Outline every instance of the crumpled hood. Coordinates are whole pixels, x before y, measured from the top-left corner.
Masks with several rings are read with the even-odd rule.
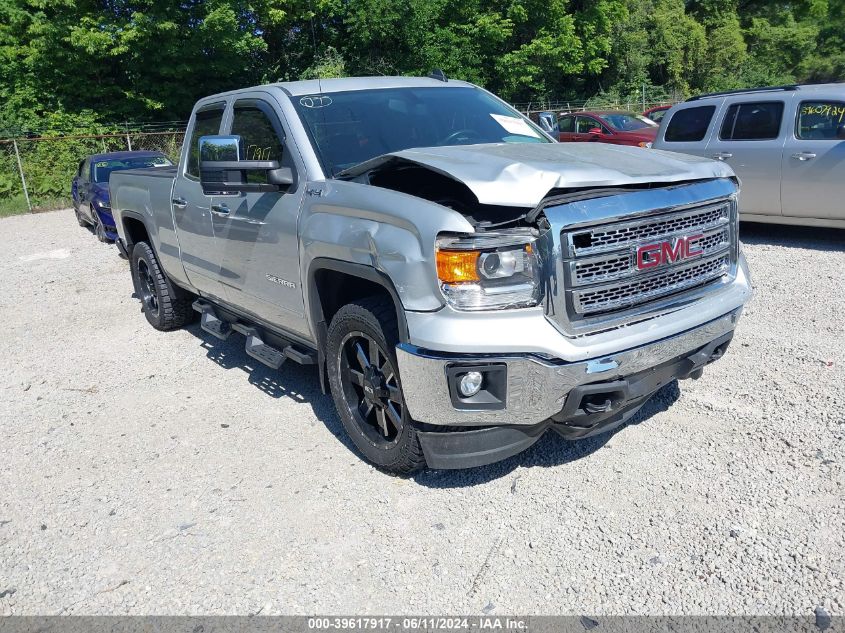
[[[735,175],[729,166],[721,162],[694,156],[651,149],[595,143],[500,143],[411,149],[383,155],[369,160],[344,172],[345,176],[357,176],[369,170],[398,159],[422,165],[465,184],[476,196],[480,203],[534,208],[553,188],[604,187],[641,183],[662,183],[730,177]]]

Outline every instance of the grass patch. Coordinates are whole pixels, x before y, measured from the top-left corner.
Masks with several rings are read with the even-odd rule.
[[[28,214],[29,210],[24,196],[20,195],[13,197],[0,199],[0,218],[5,217]],[[69,199],[61,198],[53,199],[39,199],[33,201],[33,212],[35,213],[56,210],[70,207],[72,203]]]

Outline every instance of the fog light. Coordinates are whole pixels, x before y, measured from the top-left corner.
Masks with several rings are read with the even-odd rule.
[[[480,391],[483,381],[483,377],[481,373],[476,371],[471,371],[461,376],[459,383],[459,388],[462,396],[467,398],[475,395]]]

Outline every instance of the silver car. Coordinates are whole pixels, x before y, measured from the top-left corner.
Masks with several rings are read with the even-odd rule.
[[[729,163],[742,182],[741,219],[750,221],[845,228],[845,86],[838,84],[777,87],[703,95],[674,106],[662,122],[654,147],[717,159]]]

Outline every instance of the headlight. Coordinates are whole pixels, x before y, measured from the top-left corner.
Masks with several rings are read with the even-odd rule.
[[[436,242],[436,267],[442,293],[450,305],[460,310],[479,310],[534,306],[538,303],[540,294],[539,265],[533,234],[526,232],[506,233],[502,232],[465,236],[441,236]]]
[[[102,202],[98,201],[94,201],[93,204],[95,208],[99,211],[103,212],[107,212],[107,213],[111,211],[109,204],[105,204]]]

